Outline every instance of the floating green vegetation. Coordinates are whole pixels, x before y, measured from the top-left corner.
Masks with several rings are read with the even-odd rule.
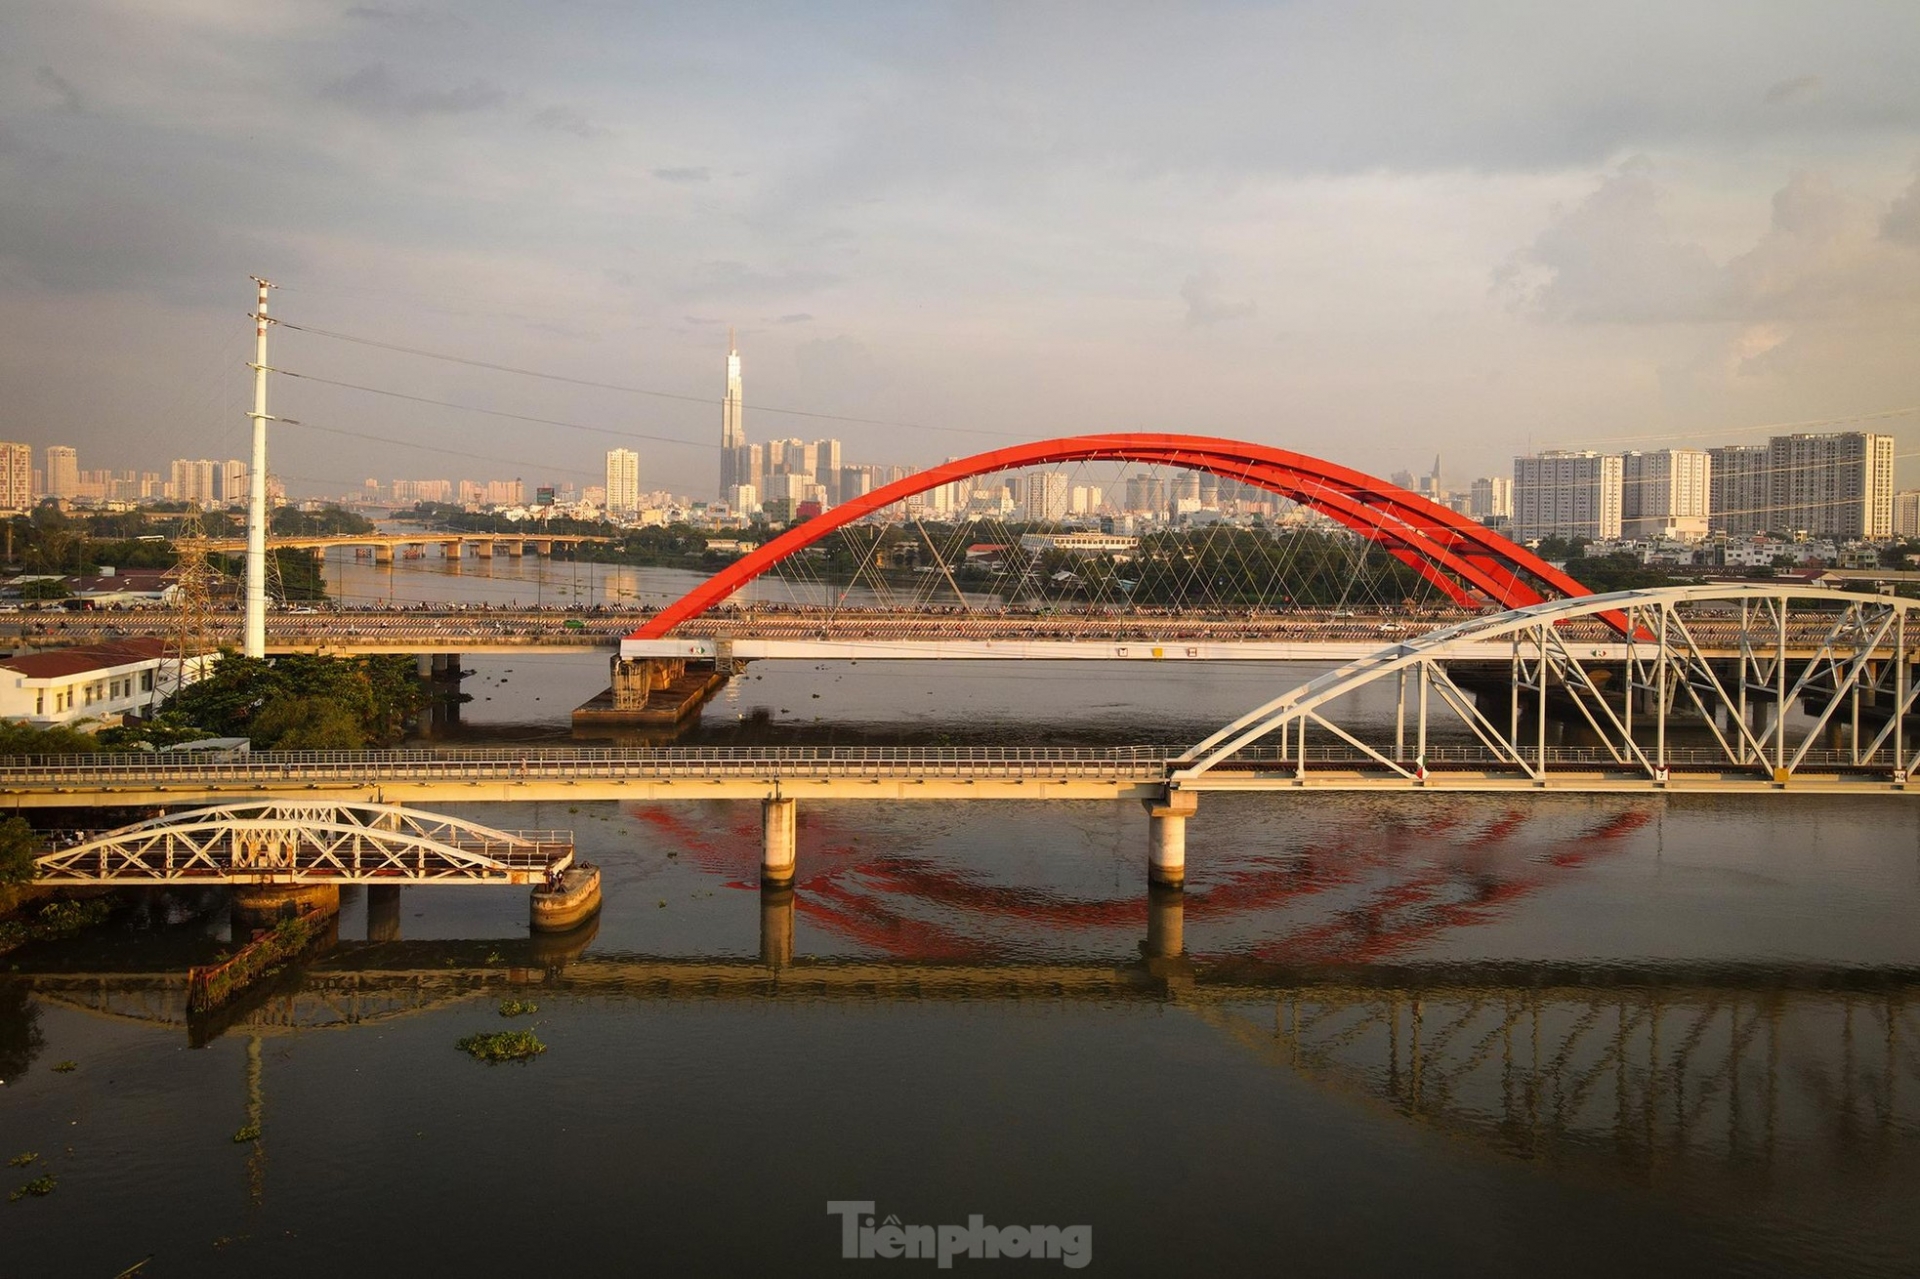
[[[503,999],[499,1005],[499,1014],[503,1017],[512,1017],[535,1014],[538,1010],[537,1003],[515,999]]]
[[[70,1073],[78,1069],[77,1062],[70,1060],[64,1060],[52,1066],[52,1070],[57,1073]]]
[[[234,1144],[246,1144],[260,1140],[262,1130],[258,1123],[248,1123],[234,1132],[231,1139]]]
[[[9,1167],[25,1167],[35,1162],[39,1157],[38,1152],[25,1152],[12,1158],[8,1162]]]
[[[490,951],[484,962],[489,965],[497,964],[503,962],[503,956],[497,951]]]
[[[22,1185],[9,1196],[10,1201],[16,1201],[28,1197],[43,1197],[55,1190],[56,1180],[52,1174],[45,1174]]]
[[[491,1063],[528,1060],[546,1051],[546,1046],[531,1031],[517,1030],[474,1034],[459,1040],[455,1046],[479,1060]]]

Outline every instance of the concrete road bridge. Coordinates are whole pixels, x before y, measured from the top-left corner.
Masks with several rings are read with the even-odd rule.
[[[267,539],[268,548],[307,550],[319,558],[334,547],[369,551],[376,564],[391,564],[398,552],[403,556],[437,547],[444,559],[458,564],[471,548],[478,560],[489,561],[497,555],[518,560],[529,552],[547,558],[557,551],[571,552],[586,544],[608,544],[618,540],[607,536],[538,533],[495,533],[425,530],[411,533],[332,534],[307,536],[278,534]],[[202,545],[210,553],[244,555],[247,545],[245,538],[206,538]]]
[[[763,804],[762,880],[791,882],[798,800],[1136,800],[1147,806],[1150,879],[1167,885],[1184,882],[1186,822],[1206,792],[1387,791],[1909,795],[1920,752],[1911,724],[1920,692],[1920,632],[1910,600],[1758,585],[1665,588],[1541,602],[1390,644],[1284,692],[1191,747],[1067,748],[790,747],[267,753],[217,759],[136,754],[0,760],[0,802],[16,807],[147,806],[275,798],[367,803],[747,799]],[[1579,624],[1601,619],[1625,636],[1614,649],[1580,638]],[[1725,631],[1716,645],[1699,637],[1708,621]],[[1811,624],[1795,606],[1812,603]]]

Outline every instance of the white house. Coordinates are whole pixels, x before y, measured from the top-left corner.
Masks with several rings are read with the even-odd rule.
[[[0,718],[23,721],[40,727],[91,720],[108,726],[119,723],[127,714],[147,711],[172,692],[180,675],[177,662],[169,657],[164,639],[144,638],[18,655],[0,660]],[[215,656],[210,654],[188,659],[185,682],[197,680]]]

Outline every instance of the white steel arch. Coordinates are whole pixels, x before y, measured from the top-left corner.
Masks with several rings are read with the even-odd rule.
[[[1676,771],[1746,776],[1783,788],[1796,773],[1816,771],[1903,789],[1920,761],[1906,723],[1920,690],[1914,601],[1786,584],[1756,583],[1669,587],[1548,601],[1458,623],[1343,665],[1251,710],[1191,749],[1170,773],[1173,788],[1236,789],[1230,774],[1290,774],[1299,781],[1317,761],[1345,763],[1377,779],[1419,784],[1444,766],[1473,763],[1509,778],[1545,785],[1551,772],[1600,771],[1664,787]],[[1344,718],[1334,704],[1390,682],[1396,698],[1392,732]],[[1507,669],[1498,685],[1507,705],[1490,707],[1490,681],[1460,677],[1448,663],[1480,663],[1503,648]],[[1606,615],[1628,640],[1599,646],[1563,633],[1560,624]],[[1549,745],[1549,722],[1577,728],[1581,746]],[[1436,740],[1443,727],[1454,739],[1443,751]],[[1307,746],[1310,732],[1322,740],[1317,752]]]
[[[177,882],[243,884],[476,882],[520,884],[541,882],[550,871],[570,865],[573,853],[571,831],[507,832],[451,817],[386,804],[266,800],[183,810],[103,833],[89,834],[34,859],[36,884]]]

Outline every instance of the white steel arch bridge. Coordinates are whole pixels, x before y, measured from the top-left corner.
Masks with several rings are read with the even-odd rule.
[[[388,804],[268,799],[179,811],[106,832],[74,834],[60,847],[35,857],[35,884],[46,885],[90,883],[243,885],[480,883],[536,884],[570,864],[574,855],[571,831],[507,832],[460,819]]]
[[[1920,746],[1908,722],[1920,691],[1920,603],[1888,596],[1845,593],[1789,584],[1753,583],[1656,588],[1547,601],[1445,627],[1346,663],[1251,710],[1192,748],[1169,768],[1172,791],[1256,790],[1309,785],[1385,788],[1439,786],[1456,789],[1784,789],[1903,790],[1920,763]],[[1621,630],[1620,643],[1594,645],[1578,624],[1605,616]]]

